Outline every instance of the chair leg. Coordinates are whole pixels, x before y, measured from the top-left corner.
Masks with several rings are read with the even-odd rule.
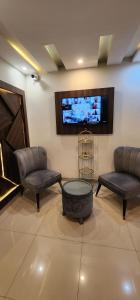
[[[21,196],[23,196],[24,191],[24,187],[22,185],[21,187],[21,191],[20,189],[21,193]]]
[[[101,187],[101,185],[102,184],[98,183],[97,191],[96,192],[96,196],[97,196],[99,191]]]
[[[60,179],[59,183],[61,190],[63,187],[61,180]]]
[[[123,199],[123,220],[125,220],[126,211],[127,207],[127,200],[125,199]]]
[[[39,193],[36,194],[37,210],[39,213],[40,210],[40,200]]]

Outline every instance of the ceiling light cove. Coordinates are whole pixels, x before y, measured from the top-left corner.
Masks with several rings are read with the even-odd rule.
[[[79,58],[77,61],[78,64],[81,65],[85,62],[84,61],[83,58]]]
[[[10,36],[6,29],[4,27],[2,32],[0,29],[0,38],[3,38],[11,47],[12,48],[17,52],[19,56],[25,60],[36,72],[40,74],[45,72],[44,70],[31,54],[24,47],[18,40]],[[20,65],[19,68],[20,70],[21,68],[23,72],[27,71],[24,67],[26,67],[26,63],[25,66],[23,66],[23,69]]]
[[[19,45],[13,41],[9,39],[6,39],[9,44],[23,59],[30,65],[39,73],[42,73],[43,71],[42,67],[39,65],[26,49],[25,49],[20,45]]]

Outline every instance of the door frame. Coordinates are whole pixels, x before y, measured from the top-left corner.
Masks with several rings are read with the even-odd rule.
[[[27,115],[26,102],[25,98],[25,94],[24,90],[18,88],[12,85],[1,80],[0,81],[0,89],[2,89],[6,90],[10,92],[14,92],[12,93],[17,94],[21,96],[22,105],[23,109],[23,118],[24,122],[25,136],[26,147],[29,147],[30,146],[29,133],[28,124]]]

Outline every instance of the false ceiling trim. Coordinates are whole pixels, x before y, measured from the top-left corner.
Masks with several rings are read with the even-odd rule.
[[[106,35],[104,36],[100,36],[99,45],[98,61],[98,65],[106,65],[108,60],[109,54],[111,49],[112,43],[113,35]]]
[[[140,62],[140,49],[138,49],[133,59],[133,62]]]
[[[59,53],[54,44],[49,44],[51,45],[46,45],[44,46],[49,55],[53,61],[56,65],[58,70],[63,69],[65,69],[65,66],[61,58]]]

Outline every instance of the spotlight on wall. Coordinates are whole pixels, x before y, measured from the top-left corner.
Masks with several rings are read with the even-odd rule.
[[[31,78],[35,81],[39,81],[40,79],[40,78],[39,74],[35,73],[36,74],[31,74]]]

